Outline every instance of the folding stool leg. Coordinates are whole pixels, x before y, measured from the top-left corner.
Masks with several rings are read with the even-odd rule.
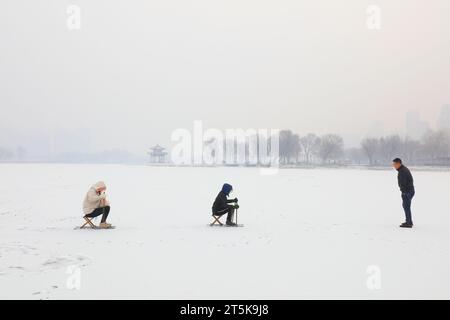
[[[85,226],[89,224],[92,228],[98,228],[92,223],[91,219],[84,217],[84,218],[86,222],[79,228],[81,229],[85,227]]]
[[[221,216],[215,216],[213,215],[214,220],[210,225],[212,226],[216,224],[217,223],[220,225],[224,225],[219,221],[221,220],[219,220]]]
[[[85,218],[86,221],[85,222],[80,228],[80,229],[84,228],[88,223],[89,225],[89,221]]]

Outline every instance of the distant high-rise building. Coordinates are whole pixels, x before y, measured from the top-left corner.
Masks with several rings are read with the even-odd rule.
[[[438,124],[437,122],[438,129],[447,130],[449,130],[450,132],[450,105],[445,105],[443,106],[442,106],[440,114],[438,120]]]
[[[409,111],[406,115],[406,136],[413,139],[420,139],[430,128],[427,122],[426,122],[422,120],[419,112],[417,111]]]

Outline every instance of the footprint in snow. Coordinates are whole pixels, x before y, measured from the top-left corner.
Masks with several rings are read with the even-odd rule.
[[[28,254],[36,250],[37,250],[37,248],[19,243],[11,243],[13,244],[4,245],[0,245],[0,253],[6,254],[11,253],[16,253],[18,252],[24,254]]]
[[[25,270],[25,268],[21,266],[10,266],[7,268],[11,269],[16,270]]]
[[[46,299],[47,299],[50,297],[48,296],[52,290],[58,289],[58,286],[56,285],[52,285],[49,290],[45,290],[33,292],[32,295],[46,295]]]
[[[62,256],[51,258],[47,260],[43,263],[40,265],[44,268],[42,269],[47,269],[51,270],[63,268],[72,265],[77,265],[83,267],[88,265],[91,263],[91,259],[88,257],[81,255],[68,255],[66,256]]]

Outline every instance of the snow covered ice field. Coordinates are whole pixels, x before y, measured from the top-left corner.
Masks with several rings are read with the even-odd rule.
[[[1,164],[0,172],[0,299],[51,299],[246,299],[359,298],[363,299],[400,298],[450,298],[450,172],[414,171],[417,193],[413,203],[413,216],[416,226],[413,230],[397,228],[403,216],[395,172],[351,169],[285,169],[273,176],[264,176],[255,168],[188,168],[109,165]],[[118,227],[114,230],[74,230],[82,221],[81,204],[88,187],[98,180],[104,180],[108,186],[108,195],[112,208],[109,221]],[[239,222],[245,224],[244,228],[210,228],[210,207],[223,182],[232,183],[240,203]],[[380,289],[366,286],[374,265]],[[76,288],[68,287],[75,274],[79,282]]]

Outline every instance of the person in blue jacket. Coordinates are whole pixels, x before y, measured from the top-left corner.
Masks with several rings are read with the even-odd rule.
[[[225,183],[222,188],[222,189],[217,196],[213,204],[212,209],[212,214],[215,216],[221,216],[227,214],[226,226],[233,226],[237,225],[233,222],[233,217],[235,210],[239,208],[238,202],[237,198],[232,199],[228,199],[229,196],[233,189],[231,185],[227,183]]]

